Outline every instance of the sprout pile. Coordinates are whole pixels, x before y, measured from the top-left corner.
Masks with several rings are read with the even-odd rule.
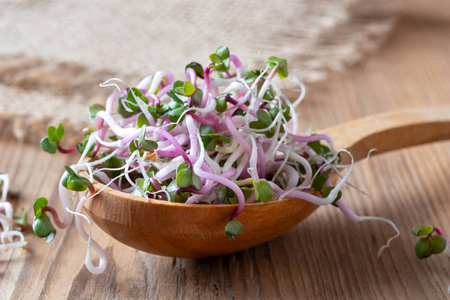
[[[295,108],[305,96],[305,87],[298,81],[301,92],[298,99],[292,103],[279,89],[273,81],[289,76],[286,60],[275,57],[269,57],[265,68],[260,70],[246,70],[239,59],[224,45],[209,56],[211,62],[205,67],[195,61],[186,65],[184,80],[176,80],[171,72],[163,70],[146,77],[134,87],[119,79],[110,79],[100,86],[113,86],[117,89],[106,99],[106,105],[94,104],[87,109],[93,125],[83,130],[84,140],[68,150],[63,148],[64,126],[48,127],[48,136],[41,140],[41,148],[50,153],[60,152],[64,153],[81,152],[79,164],[66,166],[60,182],[60,195],[65,217],[60,220],[55,210],[43,196],[34,202],[35,221],[32,227],[37,235],[51,242],[56,232],[51,220],[60,228],[68,227],[74,214],[78,229],[88,244],[86,266],[93,273],[102,273],[106,266],[106,259],[102,250],[85,231],[81,223],[83,203],[101,191],[95,191],[92,184],[94,179],[111,188],[149,199],[203,205],[219,204],[224,205],[237,204],[237,208],[224,226],[224,237],[233,241],[245,225],[237,220],[246,204],[281,200],[285,198],[300,198],[318,205],[333,204],[354,221],[360,221],[369,218],[356,216],[341,200],[341,190],[353,166],[340,165],[341,154],[352,155],[344,149],[337,152],[330,137],[324,134],[313,135],[310,130],[297,136],[298,124]],[[96,250],[100,261],[98,266],[94,266],[91,260],[90,246]],[[330,179],[335,172],[341,179],[334,187]],[[338,171],[343,167],[349,167],[345,176]],[[69,207],[78,199],[74,212]],[[79,201],[76,192],[85,192]]]
[[[21,231],[26,228],[26,224],[27,216],[26,211],[22,208],[22,218],[13,216],[13,208],[11,204],[7,201],[7,197],[9,186],[9,179],[8,174],[0,174],[0,186],[1,190],[0,209],[0,224],[2,228],[2,231],[0,231],[0,253],[8,249],[19,248],[24,246],[27,244]]]

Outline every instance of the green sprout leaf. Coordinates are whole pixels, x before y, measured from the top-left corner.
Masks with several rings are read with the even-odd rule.
[[[51,154],[55,154],[57,149],[57,145],[54,143],[50,142],[49,137],[45,137],[41,139],[40,144],[41,149]]]
[[[195,71],[196,75],[203,79],[204,75],[204,71],[202,66],[198,63],[196,62],[192,62],[188,64],[185,69],[186,71],[188,68],[192,68]]]
[[[144,114],[141,114],[137,119],[137,126],[140,128],[144,126],[144,125],[146,126],[150,126],[150,124],[148,120]]]
[[[185,162],[180,163],[177,167],[176,173],[177,171],[177,173],[182,170],[184,169],[188,169],[189,167],[189,165]]]
[[[192,173],[192,184],[197,190],[201,190],[202,186],[201,179],[194,173]]]
[[[431,225],[427,226],[424,226],[426,227],[422,228],[418,234],[420,236],[426,236],[432,233],[433,231],[433,226],[429,226]]]
[[[255,199],[255,200],[260,201],[264,203],[266,203],[272,200],[273,198],[273,190],[270,184],[265,180],[259,180],[258,182],[254,183]]]
[[[322,193],[322,194],[324,198],[328,197],[328,196],[334,188],[333,186],[331,186],[323,188]],[[336,207],[338,207],[339,206],[335,203],[342,197],[342,193],[343,192],[339,191],[335,199],[335,200],[330,204]]]
[[[415,251],[416,255],[419,259],[427,258],[427,257],[431,256],[432,252],[430,243],[428,239],[424,238],[420,238],[416,243],[415,247]]]
[[[243,227],[241,223],[239,221],[235,220],[232,220],[228,222],[225,227],[225,234],[230,241],[232,241],[236,238],[234,237],[238,235],[241,233]]]
[[[47,207],[48,202],[47,198],[43,197],[40,197],[36,199],[33,205],[34,213],[36,218],[38,218],[43,214],[42,210],[46,205]]]
[[[326,183],[328,179],[328,173],[324,172],[325,173],[320,174],[314,178],[312,185],[312,186],[316,191],[320,191],[324,188]]]
[[[35,219],[33,223],[33,230],[37,236],[45,239],[48,243],[52,241],[55,237],[56,231],[46,213],[41,210],[48,204],[48,200],[44,197],[39,197],[41,198],[36,199],[33,205],[35,215]],[[24,217],[26,220],[26,213]]]
[[[220,201],[224,201],[226,199],[227,195],[227,191],[225,186],[221,184],[222,185],[219,185],[216,189],[215,194],[216,192],[216,195]]]
[[[279,68],[278,70],[279,78],[282,79],[288,77],[289,73],[288,70],[287,61],[284,59],[273,56],[272,56],[268,58],[268,60],[267,65],[271,68],[273,68],[277,66],[278,64]]]
[[[432,250],[433,254],[439,254],[443,252],[447,246],[447,242],[446,242],[445,238],[440,235],[435,235],[430,238],[430,243]]]
[[[426,226],[422,225],[417,225],[419,226],[415,226],[412,230],[412,232],[415,236],[419,236],[420,231]]]
[[[96,114],[100,111],[105,111],[105,107],[99,104],[93,104],[88,107],[88,112],[90,121],[94,123],[95,122],[95,118]]]
[[[272,119],[268,111],[264,109],[258,109],[256,113],[258,120],[265,125],[267,125],[264,127],[270,126],[272,122]]]
[[[188,96],[192,96],[195,92],[196,89],[192,83],[188,80],[184,83],[183,92],[184,90],[184,95]]]
[[[228,107],[227,106],[227,102],[225,97],[218,97],[220,96],[216,97],[216,108],[215,108],[217,112],[221,113],[226,111]]]
[[[228,59],[229,57],[229,50],[227,46],[223,45],[222,45],[218,47],[215,52],[218,56],[220,56],[222,60]]]
[[[219,72],[227,72],[230,66],[229,53],[229,49],[225,46],[221,46],[219,47],[218,47],[215,53],[209,56],[210,60],[215,64],[210,66],[208,67],[214,69],[215,69]]]
[[[189,186],[193,183],[192,180],[192,171],[189,169],[181,169],[178,173],[177,171],[176,179],[176,183],[179,187],[184,188],[188,187]]]
[[[37,236],[45,239],[47,243],[49,243],[54,239],[56,232],[56,231],[51,222],[49,218],[46,214],[42,214],[40,217],[35,219],[33,223],[33,230],[36,235]]]

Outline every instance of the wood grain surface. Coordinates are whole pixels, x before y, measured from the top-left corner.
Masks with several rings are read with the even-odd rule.
[[[254,299],[448,299],[447,288],[450,283],[450,259],[438,256],[423,260],[416,259],[414,252],[415,239],[410,233],[411,226],[421,223],[432,224],[450,232],[449,210],[450,142],[446,141],[381,155],[354,169],[350,181],[371,196],[366,196],[347,186],[343,198],[358,214],[380,216],[394,220],[402,234],[378,259],[377,251],[394,232],[387,224],[374,221],[355,224],[348,220],[334,207],[321,207],[300,225],[267,243],[238,253],[205,259],[186,259],[162,257],[137,251],[115,241],[94,226],[93,235],[105,250],[109,264],[105,273],[97,276],[90,274],[84,266],[86,245],[78,235],[75,226],[58,231],[56,239],[49,245],[34,236],[29,229],[25,235],[29,244],[24,248],[0,254],[0,299]],[[316,128],[322,128],[376,113],[407,107],[424,107],[450,104],[450,22],[416,19],[402,19],[391,38],[381,50],[367,61],[344,73],[333,73],[326,82],[308,86],[307,97],[299,109],[301,128],[306,128],[311,124]],[[10,127],[0,130],[0,171],[10,173],[12,194],[9,199],[16,208],[25,207],[31,212],[31,204],[37,196],[46,196],[60,210],[57,198],[57,184],[64,163],[73,163],[77,158],[73,156],[51,156],[40,151],[37,145],[17,143],[12,137]]]

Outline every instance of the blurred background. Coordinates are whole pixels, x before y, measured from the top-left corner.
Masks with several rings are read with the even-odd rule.
[[[78,129],[87,122],[86,103],[103,103],[111,88],[101,89],[98,84],[113,76],[134,85],[143,77],[162,69],[169,69],[177,76],[182,76],[185,65],[193,60],[206,65],[209,56],[219,45],[226,44],[248,68],[262,68],[267,57],[274,55],[288,59],[291,74],[306,83],[325,80],[327,70],[342,70],[345,66],[358,62],[381,46],[392,31],[396,23],[399,3],[383,0],[370,1],[352,0],[331,1],[325,0],[311,1],[307,0],[285,1],[281,4],[275,1],[167,1],[59,1],[5,0],[0,2],[0,95],[0,115],[15,121],[14,134],[19,139],[35,139],[48,125],[63,122]]]

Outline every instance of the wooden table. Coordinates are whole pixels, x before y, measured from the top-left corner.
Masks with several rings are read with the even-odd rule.
[[[321,208],[300,225],[272,241],[235,254],[205,259],[186,259],[161,257],[139,252],[115,241],[94,226],[93,235],[106,251],[109,264],[105,273],[98,276],[90,274],[84,266],[85,245],[73,225],[67,230],[59,230],[56,239],[50,244],[33,236],[30,229],[26,234],[28,244],[25,248],[0,254],[0,299],[130,299],[233,298],[292,299],[296,298],[323,299],[445,299],[450,281],[450,266],[448,257],[436,256],[426,260],[416,259],[414,252],[415,239],[409,232],[414,224],[433,224],[450,233],[449,211],[450,141],[433,144],[381,155],[354,169],[351,182],[371,196],[365,196],[356,190],[346,187],[343,198],[358,214],[380,216],[393,220],[403,234],[377,259],[377,251],[394,232],[387,224],[374,221],[355,224],[349,221],[333,206]],[[303,129],[311,124],[317,129],[376,113],[404,107],[417,107],[450,104],[450,23],[408,18],[402,20],[392,36],[383,48],[364,63],[356,66],[344,73],[333,73],[327,82],[308,86],[307,97],[299,110]],[[38,146],[18,143],[11,138],[10,128],[2,128],[0,135],[0,170],[10,174],[13,195],[9,199],[17,208],[24,207],[31,213],[33,199],[46,195],[52,203],[57,203],[57,182],[62,170],[63,163],[73,163],[77,157],[59,155],[51,156],[40,151]]]

